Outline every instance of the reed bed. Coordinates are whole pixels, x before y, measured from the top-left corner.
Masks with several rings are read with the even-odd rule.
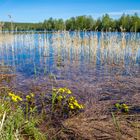
[[[88,63],[94,63],[95,66],[99,61],[100,65],[101,65],[109,63],[110,64],[119,64],[120,62],[125,65],[127,62],[127,65],[139,63],[140,52],[140,46],[139,48],[140,40],[139,33],[135,34],[136,33],[123,33],[125,32],[120,33],[114,32],[115,33],[107,32],[100,32],[102,33],[96,32],[79,32],[57,31],[59,32],[49,33],[45,32],[44,34],[37,34],[33,33],[29,34],[28,33],[18,34],[1,34],[0,37],[0,44],[1,60],[7,59],[8,63],[14,62],[17,60],[17,64],[19,60],[15,58],[19,56],[21,56],[20,61],[24,61],[24,63],[28,63],[28,58],[32,57],[33,62],[36,58],[37,55],[39,60],[44,59],[43,57],[50,57],[51,54],[54,59],[55,57],[60,56],[68,60],[72,59],[74,61],[79,61],[80,63],[81,57],[84,57],[84,61]],[[22,56],[25,55],[25,58]]]

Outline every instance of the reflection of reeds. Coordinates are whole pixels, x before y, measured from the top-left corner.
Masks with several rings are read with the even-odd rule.
[[[139,55],[140,43],[139,34],[130,33],[121,32],[123,33],[113,32],[114,33],[108,32],[85,32],[87,31],[82,32],[78,31],[74,32],[62,31],[55,32],[49,33],[50,32],[41,33],[37,34],[33,32],[31,33],[22,33],[10,34],[6,33],[4,34],[0,34],[0,59],[8,62],[9,64],[16,65],[16,62],[20,61],[19,63],[22,65],[32,62],[36,61],[38,55],[39,63],[41,64],[46,63],[46,60],[53,59],[49,57],[61,56],[67,60],[78,61],[80,62],[81,60],[85,62],[92,62],[95,66],[99,60],[101,64],[124,64],[128,61],[135,63],[140,56]]]

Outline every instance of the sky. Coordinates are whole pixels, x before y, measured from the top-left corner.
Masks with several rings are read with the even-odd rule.
[[[96,19],[106,13],[107,13],[113,18],[119,18],[123,13],[127,14],[131,14],[138,13],[139,17],[140,15],[140,0],[0,0],[0,21],[9,21],[11,20],[8,15],[11,15],[13,21],[16,22],[41,22],[50,17],[57,18],[62,18],[65,20],[71,17],[73,17],[83,15],[90,15],[94,18]]]

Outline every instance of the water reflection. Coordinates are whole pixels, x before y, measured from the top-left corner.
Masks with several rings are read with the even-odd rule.
[[[46,75],[50,73],[53,73],[60,76],[61,78],[64,77],[71,78],[72,73],[84,75],[92,75],[91,72],[94,72],[96,76],[102,76],[113,71],[117,71],[117,66],[128,68],[128,67],[132,68],[137,67],[139,71],[140,59],[140,34],[130,33],[119,33],[115,32],[113,33],[107,32],[109,33],[99,32],[68,32],[64,32],[42,33],[33,33],[35,32],[30,33],[0,34],[0,61],[1,73],[3,66],[12,66],[16,73],[20,73],[25,76],[33,76]],[[11,71],[4,71],[7,73],[11,73]],[[123,74],[127,74],[126,70]],[[112,66],[112,68],[109,67]]]

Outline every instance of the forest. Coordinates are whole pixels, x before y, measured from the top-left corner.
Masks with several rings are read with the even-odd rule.
[[[45,30],[50,31],[67,30],[72,31],[77,30],[96,31],[112,31],[110,32],[117,31],[136,32],[140,32],[140,18],[138,14],[136,13],[133,15],[129,15],[123,14],[120,18],[116,19],[111,18],[108,14],[103,15],[101,18],[95,19],[91,16],[86,16],[86,15],[74,17],[72,17],[66,20],[60,19],[56,19],[52,18],[46,19],[42,22],[36,23],[23,23],[13,22],[12,19],[8,22],[0,22],[0,30],[7,31],[32,31],[43,31]]]

